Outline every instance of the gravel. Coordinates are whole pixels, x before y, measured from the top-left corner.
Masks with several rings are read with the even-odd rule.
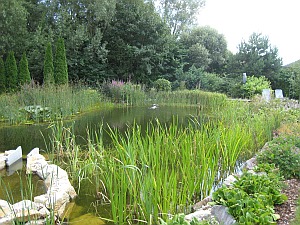
[[[290,224],[291,220],[293,220],[294,219],[297,206],[298,197],[299,197],[300,184],[300,180],[296,179],[292,179],[290,180],[286,180],[285,183],[287,185],[283,190],[282,192],[287,195],[288,199],[286,202],[280,205],[275,206],[275,212],[280,215],[280,219],[277,222],[278,225],[283,225]]]

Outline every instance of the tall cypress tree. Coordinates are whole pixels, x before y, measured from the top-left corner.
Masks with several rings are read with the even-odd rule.
[[[55,65],[54,70],[54,74],[55,82],[57,85],[68,84],[68,74],[66,56],[65,47],[63,38],[59,38],[56,45]]]
[[[45,53],[44,62],[43,76],[44,75],[43,81],[45,85],[53,84],[55,83],[54,76],[54,68],[53,61],[52,46],[50,42],[47,45]]]
[[[19,69],[18,84],[21,85],[28,83],[30,83],[31,79],[30,72],[28,66],[28,61],[26,55],[26,53],[24,52],[21,59],[19,63]]]
[[[3,60],[1,56],[0,58],[0,94],[5,92],[6,86],[5,71],[4,61]]]
[[[17,81],[18,71],[17,64],[15,58],[13,50],[8,53],[8,55],[5,62],[6,80],[6,88],[9,92],[13,91],[17,89]]]

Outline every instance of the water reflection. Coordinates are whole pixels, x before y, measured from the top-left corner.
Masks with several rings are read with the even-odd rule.
[[[147,124],[151,121],[158,119],[162,124],[167,123],[171,123],[175,116],[181,124],[187,123],[191,115],[194,116],[199,116],[200,112],[198,107],[181,107],[161,106],[154,110],[147,107],[128,107],[97,111],[84,114],[72,121],[65,122],[66,126],[70,126],[75,120],[74,127],[74,131],[77,138],[77,144],[86,144],[87,128],[95,131],[99,129],[103,123],[104,130],[108,130],[108,126],[113,129],[117,129],[124,133],[128,127],[134,123],[140,125],[142,129],[146,129]],[[31,150],[36,147],[38,147],[42,150],[47,150],[47,146],[49,146],[49,135],[51,134],[51,130],[47,124],[39,124],[35,125],[8,126],[0,128],[0,152],[11,149],[16,149],[17,146],[22,146],[23,154],[26,155]],[[109,142],[109,135],[104,131],[103,136],[104,142]]]

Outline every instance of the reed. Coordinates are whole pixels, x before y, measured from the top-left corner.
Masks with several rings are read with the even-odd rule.
[[[83,86],[40,86],[33,83],[31,84],[22,86],[20,91],[12,94],[4,94],[0,95],[0,119],[5,122],[12,124],[53,121],[61,119],[65,119],[82,112],[97,108],[111,107],[111,105],[100,93],[95,90],[90,89]]]
[[[158,121],[149,124],[146,129],[136,124],[129,127],[126,133],[122,134],[117,130],[111,129],[107,131],[110,135],[112,141],[109,146],[104,146],[102,140],[102,130],[90,132],[86,147],[77,147],[72,130],[64,129],[62,123],[60,128],[54,131],[55,139],[51,142],[57,142],[54,153],[65,153],[67,157],[57,157],[57,160],[65,160],[63,163],[79,186],[83,180],[87,181],[96,188],[95,193],[111,206],[112,220],[117,224],[122,224],[135,222],[156,223],[158,217],[166,219],[169,215],[184,212],[189,212],[191,207],[196,201],[205,197],[211,193],[212,189],[222,174],[226,174],[234,169],[238,160],[245,155],[254,154],[265,142],[271,138],[271,131],[278,126],[280,119],[280,113],[254,113],[250,104],[224,101],[222,107],[212,108],[204,120],[193,118],[187,127],[179,126],[176,119],[168,126],[162,124]],[[57,152],[57,148],[62,150]]]

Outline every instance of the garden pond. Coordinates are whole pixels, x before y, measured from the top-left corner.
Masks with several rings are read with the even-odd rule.
[[[146,130],[147,124],[152,121],[159,120],[161,125],[171,123],[175,118],[182,125],[187,124],[191,118],[198,117],[202,117],[203,111],[196,106],[186,107],[160,106],[154,110],[149,107],[131,107],[117,108],[91,112],[82,114],[71,121],[66,121],[65,124],[72,125],[76,136],[76,141],[83,146],[87,143],[87,129],[96,130],[103,126],[103,138],[104,144],[109,144],[110,140],[109,136],[105,131],[108,127],[119,130],[123,134],[131,124],[137,124]],[[29,151],[36,147],[40,148],[42,153],[46,154],[50,144],[51,129],[49,124],[33,124],[35,125],[3,126],[0,130],[0,152],[22,146],[24,158]],[[97,203],[97,200],[94,195],[93,190],[89,190],[89,185],[84,185],[84,181],[79,195],[71,205],[72,211],[67,217],[72,224],[108,224],[113,223],[104,220],[100,220],[99,217],[106,218],[111,218],[109,208]],[[0,175],[2,180],[8,187],[15,202],[21,200],[23,194],[20,191],[20,185],[26,186],[28,182],[26,176],[19,176],[19,174],[25,174],[24,169],[25,162],[19,164],[18,169],[24,168],[14,173],[13,170],[7,171],[2,171]],[[34,176],[30,180],[35,190],[34,195],[38,195],[44,191],[40,181]],[[7,192],[2,188],[0,188],[0,198],[7,199]]]

